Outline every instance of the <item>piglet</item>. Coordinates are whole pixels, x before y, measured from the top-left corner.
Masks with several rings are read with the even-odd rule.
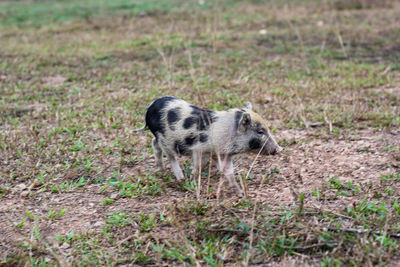
[[[154,135],[152,142],[156,164],[161,171],[163,169],[162,152],[166,154],[175,176],[178,181],[184,180],[184,176],[177,160],[178,155],[192,156],[192,160],[194,173],[198,173],[200,167],[206,163],[212,153],[218,155],[218,168],[222,171],[230,186],[234,188],[238,196],[245,196],[234,178],[232,159],[234,155],[247,152],[258,152],[265,155],[274,155],[282,150],[270,133],[266,121],[259,115],[251,110],[251,103],[242,108],[235,108],[224,111],[211,111],[202,109],[176,97],[166,96],[154,100],[148,108],[145,117],[146,125],[134,131],[144,130],[147,126]]]

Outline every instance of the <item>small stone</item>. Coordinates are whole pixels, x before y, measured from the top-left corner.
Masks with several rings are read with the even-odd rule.
[[[68,249],[70,247],[69,243],[65,243],[67,242],[63,243],[60,247],[62,249]]]
[[[355,136],[350,136],[349,140],[350,138],[350,141],[357,141],[361,140],[361,137],[357,135]]]
[[[117,199],[119,197],[119,193],[112,193],[110,197],[112,199]]]
[[[261,29],[259,32],[260,35],[266,35],[267,34],[267,30],[265,29]]]
[[[24,191],[20,193],[20,196],[24,198],[28,196],[29,195],[29,191]]]
[[[103,226],[104,226],[104,222],[100,221],[98,221],[92,225],[94,226],[92,227],[96,227],[97,228],[98,227],[99,228]]]
[[[23,183],[22,183],[20,184],[19,184],[14,187],[14,191],[18,192],[23,191],[28,187]]]
[[[31,190],[36,187],[41,185],[42,184],[38,179],[34,179],[33,183],[29,186],[28,190]]]

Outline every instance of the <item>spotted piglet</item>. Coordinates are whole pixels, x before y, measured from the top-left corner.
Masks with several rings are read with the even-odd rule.
[[[239,196],[243,196],[243,192],[235,180],[232,161],[232,156],[240,153],[252,151],[267,155],[274,155],[282,150],[270,133],[265,120],[251,110],[251,103],[244,108],[236,108],[223,111],[211,111],[202,109],[176,97],[166,96],[157,99],[151,103],[146,112],[146,125],[138,130],[142,130],[148,127],[155,137],[152,142],[156,163],[159,169],[163,169],[162,152],[165,152],[177,181],[183,180],[184,176],[177,160],[178,155],[192,156],[193,168],[194,173],[198,173],[200,166],[207,162],[211,153],[219,155],[218,167],[224,174],[230,186],[234,188]]]

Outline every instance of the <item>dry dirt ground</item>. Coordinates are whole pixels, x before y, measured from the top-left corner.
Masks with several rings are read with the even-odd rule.
[[[101,1],[102,9],[95,0],[86,1],[86,7],[73,0],[57,2],[0,2],[0,265],[121,266],[139,265],[282,266],[304,265],[323,266],[351,266],[397,265],[400,260],[400,44],[400,4],[396,1],[284,1],[244,1],[222,0],[215,5],[198,1],[192,6],[179,0],[141,1]],[[211,111],[243,106],[248,101],[270,124],[272,133],[285,150],[276,156],[237,155],[234,162],[235,175],[246,187],[247,199],[239,199],[227,185],[213,166],[204,170],[201,183],[189,179],[180,185],[175,182],[168,165],[165,172],[155,172],[149,131],[134,134],[131,130],[143,125],[145,109],[152,100],[163,95],[175,95]],[[181,157],[181,164],[187,176],[191,173],[189,159]]]
[[[327,190],[326,180],[331,177],[336,177],[343,183],[351,181],[355,184],[381,184],[382,175],[396,173],[400,171],[400,152],[384,149],[390,147],[400,147],[400,131],[385,131],[368,128],[357,132],[338,136],[330,134],[320,128],[284,130],[275,134],[278,140],[283,138],[294,141],[287,145],[283,153],[276,156],[260,156],[253,167],[251,179],[248,183],[248,197],[253,201],[270,206],[274,209],[289,208],[297,202],[301,192],[305,195],[305,206],[337,214],[356,203],[360,203],[364,197],[373,198],[376,192],[342,196],[337,196],[334,192]],[[62,207],[69,211],[59,220],[44,220],[39,223],[38,229],[48,244],[54,244],[57,253],[68,254],[69,245],[55,243],[54,235],[65,235],[69,233],[82,234],[101,232],[106,223],[106,214],[123,210],[130,214],[137,214],[142,212],[167,214],[172,207],[185,200],[193,199],[196,192],[185,191],[175,186],[165,185],[163,193],[155,197],[121,198],[112,190],[102,190],[103,185],[89,184],[82,192],[44,193],[38,194],[40,187],[22,182],[11,188],[11,193],[2,199],[0,213],[1,257],[8,255],[21,243],[32,238],[33,221],[18,229],[16,225],[26,217],[25,211],[27,210],[44,219],[50,210],[56,210]],[[215,193],[208,196],[204,189],[199,199],[212,206],[225,205],[228,209],[240,200],[225,186],[222,190],[220,198],[216,199]],[[246,174],[255,159],[255,155],[245,155],[235,158],[236,175]],[[291,265],[303,261],[303,259],[283,258],[274,264],[280,265]],[[169,226],[166,230],[161,229],[157,234],[158,239],[171,239],[171,230]],[[154,167],[153,159],[147,158],[140,161],[137,165]],[[137,167],[125,167],[122,172],[129,176],[137,172]],[[265,179],[265,171],[279,169],[279,174]],[[318,190],[323,194],[321,202],[311,195],[312,190]],[[352,220],[344,215],[341,222],[346,229],[346,222],[351,229]],[[115,199],[114,203],[104,206],[98,205],[106,198]],[[216,189],[220,176],[213,174],[211,182]],[[397,257],[388,262],[392,266],[397,266]],[[399,192],[400,186],[397,182],[393,187],[394,192]],[[112,167],[102,175],[111,177]],[[203,187],[208,180],[203,177]],[[118,165],[118,162],[110,162],[110,165]],[[132,232],[124,234],[129,238]],[[308,256],[302,256],[310,263]],[[310,221],[310,225],[319,223]],[[75,178],[73,173],[69,179]],[[386,187],[382,185],[382,193]]]

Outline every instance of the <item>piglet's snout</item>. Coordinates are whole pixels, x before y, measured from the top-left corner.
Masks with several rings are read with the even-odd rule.
[[[278,145],[277,145],[268,152],[270,153],[266,153],[270,155],[275,155],[280,153],[280,152],[284,149]]]
[[[278,145],[274,151],[273,155],[278,154],[284,149]]]
[[[275,155],[279,153],[284,149],[278,145],[276,145],[272,147],[267,147],[263,149],[262,154],[267,155]]]

